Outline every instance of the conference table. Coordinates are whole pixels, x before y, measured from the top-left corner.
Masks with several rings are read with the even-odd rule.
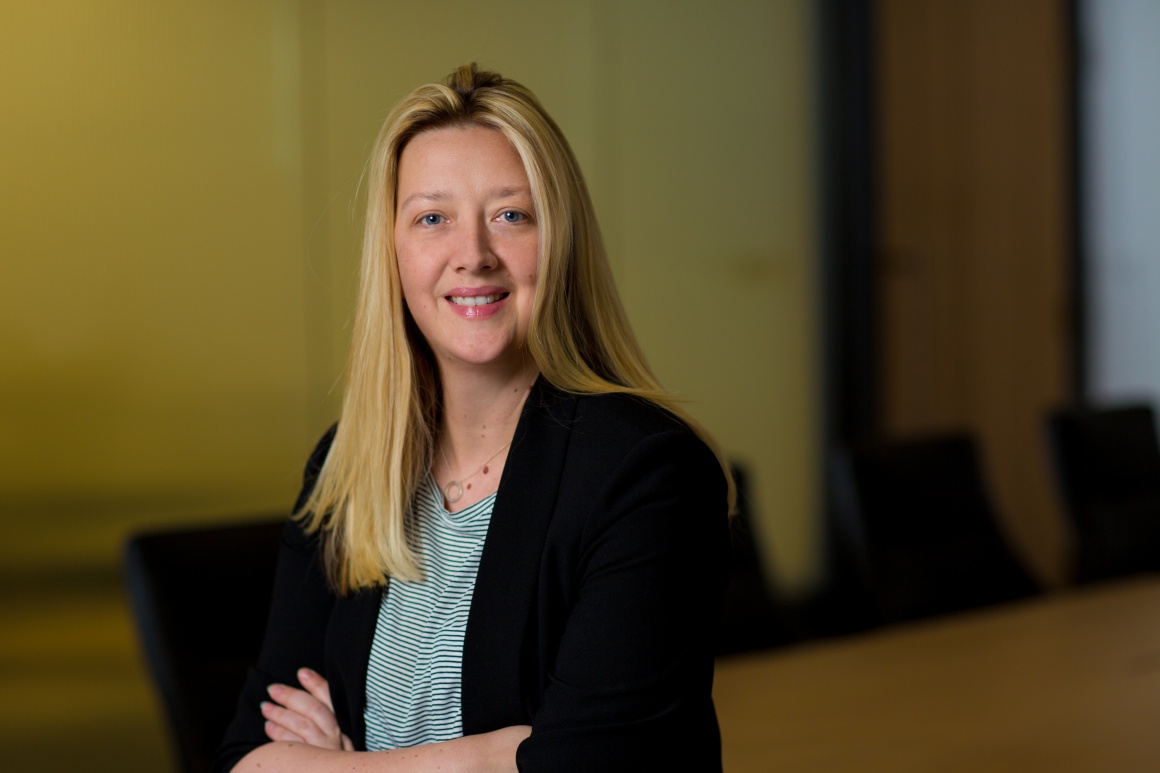
[[[1025,601],[774,650],[718,659],[714,695],[721,725],[726,773],[863,771],[918,772],[998,771],[1105,772],[1160,771],[1160,577],[1142,577],[1082,588],[1056,591]]]

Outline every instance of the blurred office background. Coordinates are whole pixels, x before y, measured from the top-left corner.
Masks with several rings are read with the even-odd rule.
[[[472,59],[526,83],[562,125],[586,171],[629,314],[657,372],[746,468],[762,554],[785,597],[810,598],[828,583],[826,449],[840,437],[958,427],[980,436],[1008,533],[1043,583],[1062,583],[1067,540],[1042,454],[1041,419],[1049,408],[1083,399],[1160,394],[1157,233],[1160,208],[1160,98],[1152,84],[1160,71],[1160,7],[1148,0],[718,0],[570,0],[420,3],[304,0],[48,0],[0,4],[0,509],[6,537],[0,544],[0,765],[6,769],[164,770],[170,752],[123,604],[118,553],[127,534],[139,528],[226,520],[290,507],[308,450],[337,415],[362,216],[361,167],[388,108],[410,89]]]

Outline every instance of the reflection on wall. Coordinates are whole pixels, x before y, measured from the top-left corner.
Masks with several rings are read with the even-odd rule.
[[[53,1],[0,6],[0,505],[11,524],[24,524],[0,550],[0,566],[17,570],[90,563],[110,566],[126,527],[288,506],[305,453],[336,414],[360,223],[359,178],[368,149],[388,107],[411,87],[472,59],[527,82],[559,120],[587,171],[629,312],[660,376],[751,470],[757,508],[783,578],[801,582],[812,572],[816,473],[809,18],[807,1],[641,2],[444,2],[437,16],[420,4],[270,0],[264,2],[111,0],[100,3]]]

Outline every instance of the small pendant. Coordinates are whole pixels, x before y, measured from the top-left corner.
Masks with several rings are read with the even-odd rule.
[[[458,501],[462,496],[464,492],[462,484],[458,481],[452,480],[444,487],[443,491],[446,500],[448,504],[452,504]]]

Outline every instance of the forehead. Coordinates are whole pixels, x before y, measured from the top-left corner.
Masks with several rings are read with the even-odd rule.
[[[515,148],[499,129],[477,125],[443,127],[423,131],[407,142],[399,156],[398,169],[398,188],[436,183],[440,181],[467,181],[476,177],[480,183],[489,179],[508,185],[521,181],[526,186],[528,178],[522,160]]]

